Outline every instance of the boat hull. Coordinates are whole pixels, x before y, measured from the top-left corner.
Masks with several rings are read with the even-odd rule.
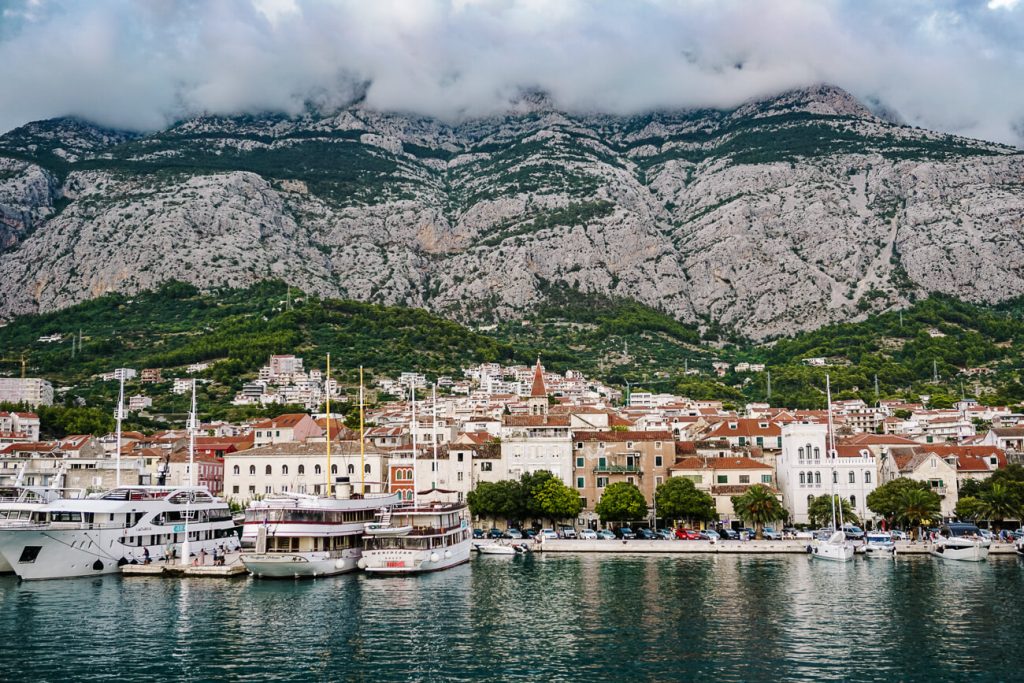
[[[360,557],[359,551],[348,551],[339,556],[332,556],[328,553],[319,552],[299,553],[290,553],[242,554],[241,561],[248,571],[254,576],[262,578],[311,578],[341,574],[357,570]]]
[[[855,553],[854,547],[850,544],[834,544],[826,542],[813,543],[811,553],[813,558],[823,560],[838,562],[845,562],[852,561]]]
[[[364,550],[360,566],[367,572],[373,574],[411,574],[438,571],[450,568],[469,561],[471,544],[468,539],[447,547],[428,550],[414,549],[398,549]]]
[[[931,555],[945,560],[968,561],[976,562],[983,561],[987,558],[990,549],[988,545],[981,543],[974,543],[976,544],[958,546],[944,545],[940,545],[932,548],[929,552]]]

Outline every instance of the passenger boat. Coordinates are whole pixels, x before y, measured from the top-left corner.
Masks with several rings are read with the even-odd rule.
[[[0,529],[7,527],[21,527],[31,525],[33,511],[48,503],[61,498],[84,498],[85,492],[81,489],[41,488],[37,487],[9,486],[0,489]],[[0,555],[0,574],[7,573],[13,573],[13,567]]]
[[[33,509],[28,525],[0,527],[0,554],[22,579],[49,579],[99,575],[116,572],[124,563],[143,563],[147,557],[154,561],[178,553],[177,549],[188,541],[193,554],[203,550],[211,554],[215,546],[233,550],[239,546],[230,510],[226,502],[215,497],[204,487],[122,486],[95,497],[80,499],[58,499]],[[188,525],[188,538],[184,537]]]
[[[363,551],[359,566],[370,573],[407,574],[443,570],[468,561],[472,542],[465,503],[428,502],[390,508],[380,514],[377,522],[366,526]],[[395,529],[402,530],[399,534],[390,532]]]
[[[949,560],[972,561],[981,561],[986,559],[990,551],[991,541],[982,536],[978,527],[974,524],[962,523],[951,523],[940,527],[939,536],[935,539],[929,552],[933,556]]]
[[[400,493],[352,495],[351,484],[340,482],[334,486],[335,497],[331,498],[291,493],[273,495],[251,503],[246,511],[242,539],[241,561],[252,575],[259,577],[284,577],[291,578],[329,576],[355,570],[362,555],[365,525],[372,520],[381,506],[392,506],[400,502]]]
[[[865,557],[872,558],[884,558],[891,559],[895,551],[895,544],[892,539],[891,534],[887,532],[872,532],[867,534],[865,543],[862,549],[862,553]]]

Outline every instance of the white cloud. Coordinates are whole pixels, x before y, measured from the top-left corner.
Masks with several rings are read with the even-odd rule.
[[[0,108],[0,131],[33,119],[72,114],[110,125],[152,130],[188,114],[269,110],[296,113],[312,102],[325,107],[344,103],[366,81],[368,105],[452,118],[498,112],[522,89],[543,88],[563,108],[627,113],[658,107],[731,106],[749,98],[821,81],[837,84],[864,98],[877,98],[915,125],[1019,144],[1024,112],[1024,13],[1012,11],[1019,0],[993,0],[987,5],[966,0],[888,2],[884,0],[635,0],[627,3],[592,0],[236,0],[90,0],[7,1],[0,27],[0,89],[6,95]]]

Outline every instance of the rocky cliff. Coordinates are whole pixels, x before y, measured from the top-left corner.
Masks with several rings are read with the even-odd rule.
[[[877,118],[842,90],[820,86],[730,110],[663,112],[627,117],[568,114],[552,110],[541,97],[523,99],[507,116],[451,123],[354,107],[328,115],[192,119],[161,132],[142,136],[103,130],[73,119],[34,123],[0,137],[0,316],[56,308],[112,290],[133,291],[176,277],[209,288],[278,276],[312,292],[425,307],[462,320],[519,315],[554,287],[610,293],[639,300],[691,322],[716,322],[755,339],[784,334],[902,304],[925,291],[940,291],[973,301],[995,301],[1024,293],[1024,155],[1007,147],[910,128]]]

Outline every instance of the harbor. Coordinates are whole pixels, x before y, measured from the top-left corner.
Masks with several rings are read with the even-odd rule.
[[[537,549],[545,553],[601,553],[688,554],[733,554],[756,555],[804,554],[810,553],[808,541],[796,540],[766,541],[672,541],[651,540],[597,541],[566,539],[546,539]],[[928,556],[933,545],[926,543],[902,542],[895,543],[897,556],[908,555]],[[1003,555],[1012,556],[1017,554],[1014,544],[993,544],[989,550],[989,555]]]

